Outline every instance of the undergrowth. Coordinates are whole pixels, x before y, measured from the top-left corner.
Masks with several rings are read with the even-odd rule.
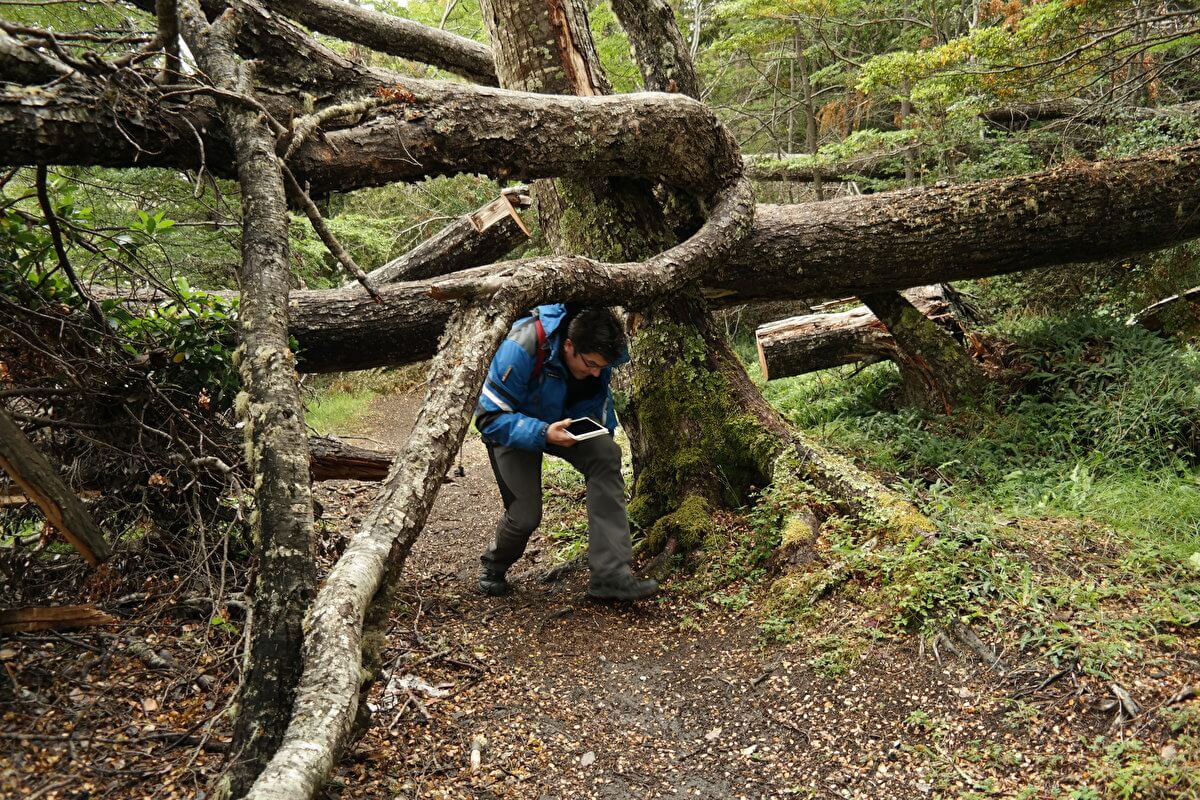
[[[793,423],[824,444],[850,453],[911,499],[940,526],[937,540],[893,543],[867,551],[861,546],[866,536],[853,525],[823,525],[817,563],[804,566],[810,574],[834,563],[851,575],[846,597],[879,604],[892,631],[936,632],[957,619],[1017,637],[1020,648],[1040,652],[1055,664],[1077,663],[1084,672],[1103,675],[1124,659],[1136,657],[1149,643],[1169,643],[1200,620],[1200,358],[1196,350],[1100,316],[1053,320],[1027,319],[1009,323],[1000,333],[1014,343],[1015,391],[999,391],[951,417],[888,409],[897,380],[891,363],[766,383],[764,393]],[[804,625],[812,610],[794,606],[789,617]]]

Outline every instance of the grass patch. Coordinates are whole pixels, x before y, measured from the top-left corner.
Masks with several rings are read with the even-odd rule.
[[[377,395],[386,395],[409,391],[425,380],[427,365],[423,363],[392,369],[376,369],[349,373],[320,376],[305,386],[309,396],[305,403],[305,417],[307,425],[322,436],[349,431],[368,412],[372,401]]]

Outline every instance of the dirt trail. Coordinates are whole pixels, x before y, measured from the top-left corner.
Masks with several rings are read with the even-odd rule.
[[[577,571],[556,582],[542,582],[553,550],[540,532],[513,573],[515,592],[504,598],[485,597],[475,589],[479,555],[488,542],[501,505],[482,444],[470,434],[462,452],[463,475],[448,481],[410,558],[387,655],[390,686],[376,696],[376,725],[344,760],[329,796],[426,798],[875,797],[957,796],[983,777],[937,757],[972,739],[1015,749],[1011,736],[996,731],[991,676],[973,666],[971,673],[917,654],[915,644],[886,644],[869,651],[838,678],[827,678],[809,666],[810,645],[765,643],[753,603],[735,612],[702,608],[667,584],[660,599],[633,608],[600,606],[585,601],[586,571]],[[398,395],[379,399],[358,433],[386,447],[401,447],[420,398]],[[327,483],[319,491],[327,523],[349,531],[373,498],[373,486]],[[840,623],[831,617],[821,628],[834,632]],[[922,747],[936,733],[936,752]],[[480,765],[472,769],[473,745]]]

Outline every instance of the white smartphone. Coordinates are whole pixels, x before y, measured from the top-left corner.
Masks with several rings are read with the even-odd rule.
[[[570,425],[566,427],[566,432],[573,438],[578,441],[582,441],[602,435],[607,435],[609,432],[607,428],[588,416],[583,418],[574,419]]]

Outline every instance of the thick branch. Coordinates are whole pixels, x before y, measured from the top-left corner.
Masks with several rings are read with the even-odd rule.
[[[741,167],[736,161],[736,146],[706,106],[682,96],[652,93],[590,98],[540,95],[429,81],[407,80],[402,86],[389,89],[409,98],[408,102],[378,110],[373,117],[359,125],[308,139],[291,162],[296,177],[316,195],[438,175],[485,173],[499,179],[580,176],[644,177],[695,193],[708,195]],[[221,148],[204,123],[198,125],[180,114],[147,114],[142,97],[118,126],[98,84],[90,95],[73,88],[31,95],[11,88],[0,90],[0,137],[12,145],[0,151],[1,165],[48,163],[112,166],[198,166],[197,135]],[[208,165],[220,165],[219,153],[209,152]]]
[[[11,36],[0,29],[0,81],[21,84],[37,84],[46,83],[74,73],[72,68]]]
[[[529,206],[531,202],[526,187],[503,191],[501,196],[471,213],[457,218],[409,252],[372,271],[367,277],[375,284],[422,280],[497,261],[530,236],[516,209]]]
[[[36,503],[47,519],[85,559],[90,564],[94,566],[110,558],[112,551],[99,528],[73,491],[67,487],[47,460],[31,443],[4,410],[0,408],[0,469],[7,473],[24,494]]]
[[[271,0],[270,5],[282,13],[317,31],[368,47],[381,52],[441,68],[482,84],[494,86],[497,82],[491,50],[485,45],[450,32],[426,26],[410,20],[375,11],[365,7],[335,0]]]

